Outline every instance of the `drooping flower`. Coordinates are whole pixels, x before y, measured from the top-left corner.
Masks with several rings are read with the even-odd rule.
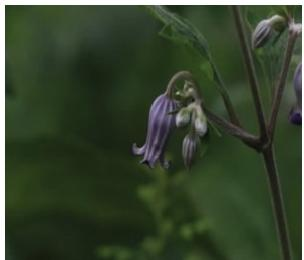
[[[159,161],[163,168],[169,168],[169,162],[165,160],[164,155],[165,148],[168,140],[169,135],[175,126],[175,115],[171,113],[177,109],[177,102],[167,94],[165,93],[156,98],[150,108],[148,122],[148,126],[146,140],[145,144],[141,147],[139,147],[134,143],[132,148],[134,155],[143,155],[143,160],[142,158],[141,163],[147,164],[152,169],[158,161]]]
[[[300,63],[297,67],[295,71],[293,82],[294,88],[295,93],[297,101],[295,106],[291,109],[289,116],[289,121],[293,124],[297,125],[301,125],[302,123],[302,63]]]
[[[182,150],[182,154],[185,166],[186,166],[189,170],[194,160],[197,149],[200,142],[199,136],[194,132],[191,131],[191,132],[186,135],[183,141]]]

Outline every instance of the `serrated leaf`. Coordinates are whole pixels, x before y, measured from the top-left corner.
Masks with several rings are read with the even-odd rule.
[[[198,29],[194,26],[187,20],[174,13],[171,12],[162,6],[147,6],[147,8],[150,12],[150,13],[164,24],[164,26],[160,33],[161,36],[178,43],[182,43],[189,47],[200,55],[204,63],[209,63],[209,70],[212,70],[213,77],[209,77],[218,84],[216,85],[220,93],[225,93],[226,91],[220,79],[216,68],[213,62],[211,54],[209,50],[208,44],[205,38]],[[208,75],[211,75],[210,71]]]
[[[195,50],[198,51],[201,56],[210,61],[210,56],[207,42],[203,35],[191,24],[185,19],[169,11],[163,6],[147,6],[148,10],[158,19],[164,24],[164,28],[161,30],[160,35],[174,41],[180,41],[187,44]]]

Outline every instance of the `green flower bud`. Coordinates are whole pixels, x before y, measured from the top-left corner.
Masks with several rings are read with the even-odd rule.
[[[177,113],[176,118],[176,126],[179,127],[183,127],[187,125],[188,124],[189,124],[191,116],[191,112],[190,109],[186,108],[183,108]]]
[[[278,15],[276,15],[272,16],[272,17],[268,19],[270,23],[272,28],[277,31],[279,32],[284,30],[286,28],[287,24],[287,23],[286,19],[282,16]]]
[[[206,134],[208,129],[206,116],[205,115],[202,110],[200,106],[196,106],[195,109],[195,115],[194,128],[196,133],[201,137],[202,137]]]
[[[195,130],[197,134],[201,137],[202,137],[207,133],[208,127],[207,129],[207,124],[206,120],[202,120],[204,119],[197,117],[199,118],[196,118],[194,124],[195,126]]]

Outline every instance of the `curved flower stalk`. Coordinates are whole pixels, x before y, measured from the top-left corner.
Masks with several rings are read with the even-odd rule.
[[[164,155],[165,148],[170,134],[175,126],[175,115],[171,113],[177,109],[177,101],[171,98],[168,94],[164,93],[157,98],[153,103],[150,108],[148,121],[148,125],[146,141],[144,145],[139,148],[134,142],[132,150],[135,155],[143,155],[144,157],[141,161],[141,163],[147,164],[150,168],[154,168],[158,160],[164,169],[169,167],[169,162],[165,160]]]
[[[296,105],[294,106],[290,112],[289,117],[289,121],[293,124],[297,125],[301,125],[302,123],[302,63],[300,63],[297,67],[295,72],[293,81],[294,89],[296,97]]]

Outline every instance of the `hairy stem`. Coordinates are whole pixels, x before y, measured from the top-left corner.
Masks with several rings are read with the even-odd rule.
[[[297,32],[293,30],[293,26],[292,25],[289,31],[288,41],[286,51],[285,49],[284,59],[282,67],[277,84],[275,88],[274,98],[273,98],[271,111],[270,118],[268,125],[268,131],[270,139],[272,142],[274,135],[276,122],[282,98],[283,93],[285,86],[292,55],[296,40],[297,36]]]
[[[285,260],[292,260],[291,252],[291,248],[288,229],[284,205],[280,183],[274,155],[273,147],[269,146],[268,148],[263,151],[264,162],[268,177],[268,181],[272,196],[271,197],[273,209],[274,215],[275,213],[277,231],[279,235],[279,240],[281,247],[283,258]]]
[[[252,54],[248,43],[246,37],[242,18],[240,13],[240,9],[237,5],[232,7],[236,26],[241,45],[248,76],[254,103],[256,112],[258,119],[260,131],[261,139],[264,140],[267,138],[267,132],[265,118],[264,114],[260,95],[258,82],[254,65]]]

